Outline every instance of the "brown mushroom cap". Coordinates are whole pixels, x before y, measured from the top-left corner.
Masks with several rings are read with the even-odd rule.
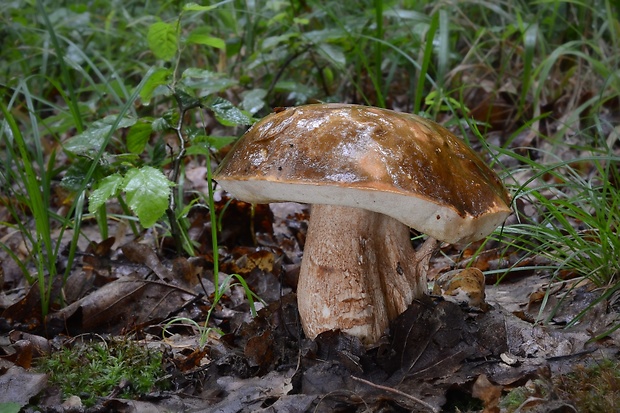
[[[223,188],[240,200],[256,203],[293,201],[305,203],[349,206],[378,212],[392,217],[415,229],[439,240],[453,243],[473,241],[488,236],[509,214],[509,195],[498,177],[466,144],[440,125],[419,116],[366,106],[341,104],[315,104],[290,108],[267,116],[255,124],[238,142],[221,164],[214,177]]]

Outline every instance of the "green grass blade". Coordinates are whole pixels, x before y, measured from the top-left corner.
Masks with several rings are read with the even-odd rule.
[[[379,88],[381,92],[377,94],[377,105],[380,107],[385,107],[385,103],[383,82],[382,63],[383,61],[382,44],[379,40],[375,44],[375,54],[374,58],[375,62],[374,69],[375,87]],[[375,37],[380,40],[383,40],[383,0],[374,0],[375,18],[376,29],[375,30]]]
[[[46,26],[56,53],[58,64],[60,68],[65,88],[68,90],[69,99],[67,103],[74,120],[76,129],[80,134],[84,129],[84,127],[76,93],[74,89],[73,83],[64,59],[65,52],[61,47],[55,30],[49,19],[49,17],[42,0],[38,0],[36,1],[39,14],[43,19]]]
[[[57,273],[53,242],[51,236],[51,231],[48,204],[44,203],[44,196],[36,174],[32,164],[27,144],[12,114],[5,105],[3,101],[0,101],[0,108],[11,131],[15,142],[18,148],[24,173],[24,185],[29,197],[29,206],[34,217],[37,236],[33,248],[37,255],[38,279],[41,292],[42,310],[45,317],[49,308],[49,299],[51,292],[51,286]]]
[[[429,67],[432,60],[434,39],[439,27],[439,18],[438,14],[433,14],[429,27],[426,34],[426,41],[424,50],[420,60],[422,60],[419,66],[419,72],[417,79],[415,90],[415,95],[413,103],[413,113],[418,114],[420,113],[424,97],[425,89],[424,87],[428,73]]]

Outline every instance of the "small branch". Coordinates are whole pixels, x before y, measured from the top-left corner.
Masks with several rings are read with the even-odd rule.
[[[379,385],[371,382],[364,379],[353,376],[351,376],[352,379],[375,388],[393,393],[399,395],[415,402],[422,405],[434,413],[439,413],[438,409],[420,399],[396,389],[385,386]]]
[[[267,97],[271,94],[275,87],[279,79],[283,75],[284,71],[288,66],[290,64],[298,57],[305,53],[306,51],[310,50],[313,46],[312,44],[308,44],[304,46],[304,47],[290,55],[288,57],[280,67],[274,78],[271,83],[267,91]]]
[[[173,160],[173,168],[171,180],[177,185],[180,172],[181,163],[185,155],[186,151],[186,141],[183,135],[182,130],[183,120],[186,114],[186,110],[183,106],[180,100],[177,97],[177,102],[179,106],[180,117],[177,125],[173,127],[178,139],[179,146],[179,150],[176,156]]]

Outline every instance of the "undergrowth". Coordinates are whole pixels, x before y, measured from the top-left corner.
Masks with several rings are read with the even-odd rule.
[[[0,4],[0,85],[2,109],[0,176],[4,205],[9,208],[0,245],[19,266],[28,282],[40,284],[43,314],[48,311],[53,278],[65,279],[73,266],[83,220],[97,220],[100,239],[108,238],[112,222],[127,221],[136,237],[150,227],[173,239],[177,254],[193,255],[196,246],[187,234],[189,209],[203,205],[213,210],[212,195],[190,198],[183,187],[185,161],[196,158],[211,168],[214,152],[237,138],[250,123],[275,107],[302,104],[315,100],[357,102],[430,116],[471,139],[479,129],[479,141],[513,190],[519,221],[504,228],[500,240],[528,255],[543,255],[552,262],[553,277],[568,269],[613,293],[618,287],[618,103],[620,99],[620,6],[610,0],[595,0],[588,3],[560,0],[499,2],[376,0],[357,2],[260,0],[253,2],[227,0],[211,4],[95,0],[88,5],[71,1],[33,0]],[[8,229],[24,240],[28,253],[20,256],[6,239]],[[522,201],[534,207],[535,213],[523,214],[518,208]],[[60,265],[56,257],[67,248],[69,261]],[[213,252],[217,256],[217,234],[213,234]],[[62,206],[55,203],[61,192]]]
[[[525,385],[514,388],[502,397],[499,406],[502,412],[510,413],[522,411],[531,408],[535,409],[537,404],[541,404],[545,401],[553,401],[560,402],[565,406],[557,408],[584,413],[615,412],[620,406],[620,364],[617,360],[609,359],[602,359],[587,364],[589,365],[578,364],[568,373],[555,376],[551,380],[545,379],[537,379],[528,381]],[[565,403],[570,403],[571,408]]]
[[[562,398],[568,399],[572,402],[579,412],[585,413],[606,412],[612,412],[620,410],[620,363],[616,360],[605,359],[593,364],[589,366],[578,365],[571,373],[560,376],[555,380],[556,390]]]

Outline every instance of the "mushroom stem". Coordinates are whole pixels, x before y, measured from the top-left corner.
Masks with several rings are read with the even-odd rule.
[[[306,240],[297,291],[299,310],[305,335],[312,339],[325,330],[338,329],[361,338],[364,343],[371,344],[378,340],[395,317],[404,312],[413,299],[423,296],[427,288],[425,277],[427,266],[436,241],[428,241],[417,254],[411,244],[409,228],[395,219],[383,214],[356,208],[327,205],[313,205]]]

